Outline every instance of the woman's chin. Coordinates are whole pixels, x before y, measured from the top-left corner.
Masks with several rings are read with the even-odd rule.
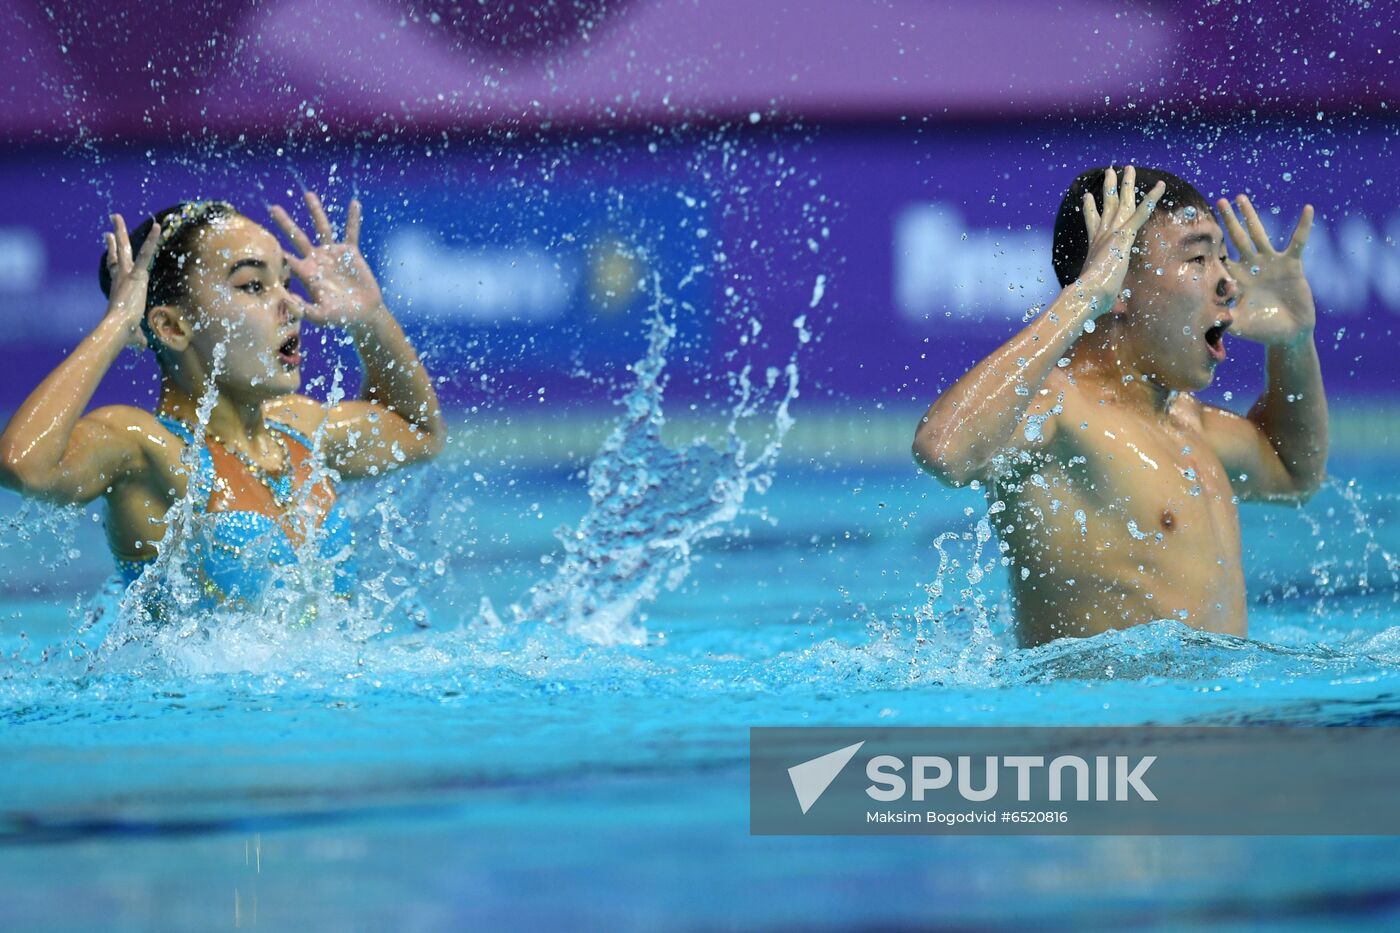
[[[262,399],[282,397],[297,392],[301,385],[301,376],[299,368],[266,375],[256,375],[244,380],[221,380],[220,388],[223,393]]]

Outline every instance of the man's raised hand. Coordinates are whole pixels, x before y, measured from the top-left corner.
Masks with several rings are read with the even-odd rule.
[[[1239,261],[1227,261],[1227,268],[1241,290],[1234,311],[1235,322],[1231,331],[1241,337],[1268,345],[1284,345],[1311,338],[1316,316],[1315,303],[1302,268],[1302,255],[1311,232],[1314,211],[1311,205],[1305,206],[1288,245],[1281,251],[1274,249],[1264,225],[1247,196],[1241,194],[1236,198],[1246,223],[1243,227],[1229,200],[1221,198],[1217,203],[1226,230],[1239,256]]]
[[[1085,192],[1082,209],[1088,238],[1088,248],[1084,265],[1073,287],[1087,300],[1095,318],[1115,308],[1128,269],[1133,243],[1166,188],[1164,182],[1158,182],[1140,203],[1136,201],[1135,168],[1130,165],[1124,168],[1121,195],[1116,174],[1111,166],[1105,173],[1103,192],[1103,212],[1099,212],[1092,194]]]

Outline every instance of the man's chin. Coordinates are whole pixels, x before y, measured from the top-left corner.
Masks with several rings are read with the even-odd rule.
[[[1214,381],[1216,375],[1217,365],[1208,365],[1198,379],[1200,384],[1190,391],[1200,391],[1209,387]]]

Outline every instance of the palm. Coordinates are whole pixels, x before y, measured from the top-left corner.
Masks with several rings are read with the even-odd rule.
[[[1075,285],[1088,299],[1097,316],[1119,307],[1118,298],[1128,267],[1133,242],[1165,189],[1165,184],[1159,181],[1139,203],[1136,196],[1136,177],[1134,165],[1127,165],[1123,171],[1121,196],[1116,174],[1111,166],[1105,171],[1103,186],[1103,210],[1101,214],[1091,194],[1085,193],[1081,208],[1085,220],[1088,248],[1085,262]]]
[[[160,243],[161,229],[160,224],[154,221],[137,255],[133,258],[129,235],[122,214],[112,214],[113,232],[103,236],[107,249],[105,261],[109,279],[109,295],[108,316],[121,321],[127,346],[138,348],[145,347],[146,340],[141,328],[147,302],[150,267]]]
[[[351,201],[344,241],[337,242],[333,229],[317,196],[307,191],[306,200],[320,241],[315,245],[279,205],[272,208],[273,217],[302,255],[287,255],[289,265],[306,288],[312,303],[306,310],[306,319],[315,324],[345,326],[361,321],[378,311],[383,303],[382,294],[372,272],[358,247],[361,212],[358,200]]]
[[[1241,225],[1229,203],[1223,199],[1218,203],[1232,242],[1240,256],[1239,260],[1227,262],[1227,267],[1240,289],[1232,331],[1242,337],[1266,344],[1287,343],[1311,333],[1315,325],[1316,312],[1312,294],[1303,269],[1302,254],[1310,233],[1313,215],[1311,206],[1305,207],[1288,246],[1281,251],[1274,249],[1266,230],[1248,199],[1241,195],[1239,201],[1248,225],[1248,233]]]

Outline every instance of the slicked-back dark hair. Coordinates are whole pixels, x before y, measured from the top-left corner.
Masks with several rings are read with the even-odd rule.
[[[1052,250],[1052,262],[1057,279],[1062,287],[1070,285],[1079,275],[1087,258],[1089,244],[1082,211],[1084,193],[1091,193],[1099,212],[1103,210],[1103,184],[1107,166],[1086,170],[1074,180],[1061,202],[1054,227]],[[1194,208],[1203,217],[1211,217],[1211,204],[1194,186],[1175,175],[1159,169],[1135,167],[1135,193],[1138,204],[1159,181],[1165,182],[1165,189],[1147,226],[1161,213],[1175,213],[1189,207]],[[1116,169],[1121,180],[1121,166]]]
[[[129,233],[132,256],[137,256],[156,222],[160,223],[163,241],[156,251],[151,265],[145,310],[163,305],[178,304],[186,295],[186,264],[193,250],[197,233],[216,219],[240,216],[233,206],[223,201],[184,201],[160,211],[145,220]],[[110,298],[112,281],[104,250],[99,262],[99,283],[104,295]],[[159,345],[143,316],[141,326],[151,350],[158,350]]]

